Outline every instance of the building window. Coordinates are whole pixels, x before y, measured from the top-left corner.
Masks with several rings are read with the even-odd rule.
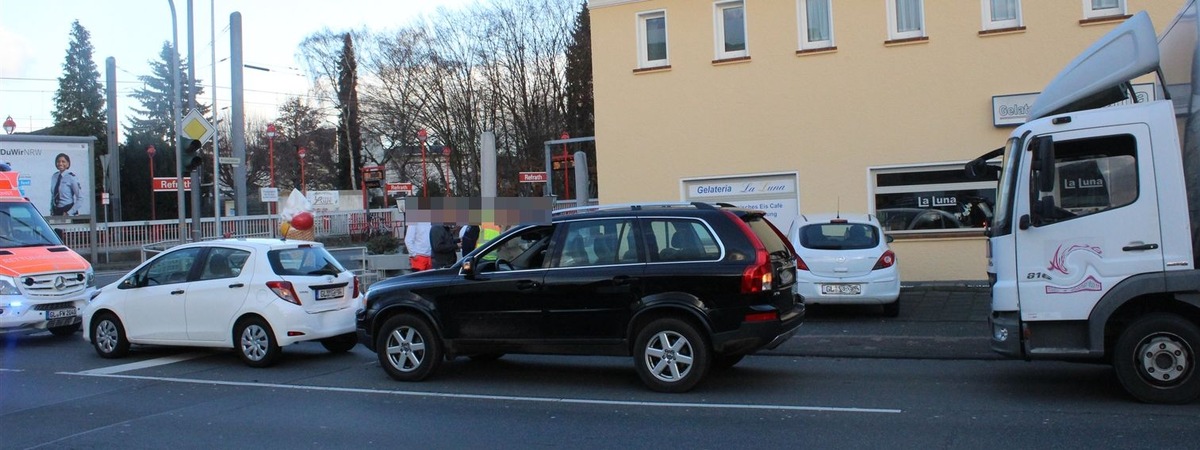
[[[992,30],[1017,28],[1022,26],[1021,5],[1019,0],[981,0],[982,8],[983,30]]]
[[[998,177],[994,172],[985,178],[970,178],[965,175],[961,162],[930,165],[876,168],[869,169],[871,181],[873,210],[886,231],[919,233],[955,231],[978,231],[989,224],[995,203]]]
[[[1124,16],[1126,13],[1126,0],[1083,0],[1084,18],[1089,19],[1102,18],[1116,16]]]
[[[801,50],[817,49],[834,47],[833,22],[832,17],[831,0],[798,0],[799,46]]]
[[[719,60],[744,57],[748,56],[745,9],[743,0],[736,1],[720,2],[714,4],[715,51],[716,59]]]
[[[925,28],[923,8],[923,0],[887,0],[888,12],[889,40],[895,40],[925,37]]]
[[[667,28],[665,11],[656,11],[638,14],[638,41],[639,45],[638,56],[638,68],[648,68],[665,67],[669,65],[667,43]]]

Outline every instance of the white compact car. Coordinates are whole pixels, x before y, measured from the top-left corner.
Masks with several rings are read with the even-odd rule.
[[[185,244],[174,247],[143,263],[117,281],[100,289],[83,310],[84,338],[90,341],[100,357],[114,358],[126,355],[132,344],[233,348],[246,365],[264,368],[278,361],[283,346],[304,341],[318,341],[330,352],[345,352],[357,345],[355,314],[361,303],[359,279],[335,260],[319,242],[271,239],[225,239]]]
[[[900,277],[895,254],[888,247],[889,237],[884,235],[878,219],[871,215],[820,214],[816,215],[802,215],[791,228],[789,235],[798,255],[797,283],[794,288],[809,304],[882,304],[885,316],[894,317],[899,314]]]

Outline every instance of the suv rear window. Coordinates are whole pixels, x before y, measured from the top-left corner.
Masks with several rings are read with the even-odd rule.
[[[879,245],[879,234],[876,227],[866,224],[841,223],[810,224],[800,230],[800,243],[804,248],[827,250],[852,250],[873,248]]]
[[[751,229],[763,244],[768,253],[773,254],[780,252],[787,254],[791,254],[787,244],[773,226],[762,216],[744,217],[744,218]]]
[[[301,247],[290,249],[268,251],[268,259],[275,274],[282,276],[332,275],[336,275],[346,270],[322,247]]]

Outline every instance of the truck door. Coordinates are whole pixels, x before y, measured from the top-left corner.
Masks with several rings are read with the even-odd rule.
[[[1053,321],[1086,320],[1098,300],[1118,282],[1132,275],[1163,270],[1158,203],[1150,150],[1149,130],[1145,125],[1133,124],[1056,133],[1030,140],[1031,163],[1027,166],[1029,199],[1015,199],[1029,209],[1021,215],[1015,236],[1018,250],[1017,273],[1022,319],[1028,321]]]

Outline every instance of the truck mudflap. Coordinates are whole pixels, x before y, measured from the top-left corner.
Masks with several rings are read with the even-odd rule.
[[[1018,311],[993,311],[989,318],[989,327],[991,331],[991,338],[990,345],[992,350],[1008,358],[1025,358],[1022,348],[1020,329],[1020,319]]]

